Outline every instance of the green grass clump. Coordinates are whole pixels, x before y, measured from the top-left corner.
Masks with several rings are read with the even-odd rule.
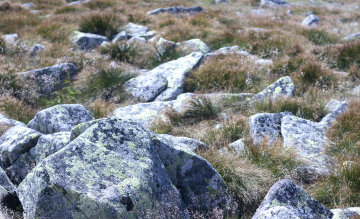
[[[151,23],[151,20],[147,16],[142,13],[133,13],[128,15],[128,21],[133,23],[145,25]]]
[[[191,119],[195,122],[199,122],[203,120],[207,120],[216,118],[218,114],[218,110],[208,98],[200,97],[202,98],[194,98],[194,99],[190,101],[190,107],[182,114],[182,118],[185,119]]]
[[[63,42],[67,40],[71,32],[71,30],[63,24],[61,23],[56,22],[52,22],[50,23],[45,23],[39,26],[38,27],[36,30],[37,34],[38,34],[44,38],[49,40],[52,42]]]
[[[79,24],[79,31],[87,33],[90,33],[102,35],[107,37],[110,38],[115,35],[118,31],[117,30],[118,27],[121,23],[114,14],[105,12],[95,12],[83,17]]]
[[[87,7],[92,10],[102,9],[109,8],[115,6],[116,2],[117,1],[109,0],[94,0],[90,1],[84,4],[85,7]]]
[[[135,59],[138,54],[138,52],[137,48],[135,44],[129,44],[126,42],[120,42],[116,43],[113,43],[104,47],[103,46],[100,50],[100,53],[104,55],[108,55],[113,59],[115,59],[124,62],[132,63],[136,61]]]
[[[55,10],[54,14],[58,14],[73,13],[84,11],[82,10],[78,7],[72,6],[65,6],[60,8],[59,8]]]
[[[336,64],[336,67],[340,70],[345,70],[349,69],[352,65],[357,64],[355,65],[360,65],[360,42],[359,40],[347,43],[337,48],[337,50],[333,56]]]
[[[338,42],[339,38],[334,34],[332,34],[324,30],[314,29],[316,28],[313,28],[309,29],[304,29],[298,33],[304,36],[308,38],[307,39],[317,45],[323,46],[324,45],[330,44],[334,44]]]

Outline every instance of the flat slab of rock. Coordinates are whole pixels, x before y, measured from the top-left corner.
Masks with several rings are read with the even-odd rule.
[[[348,103],[345,101],[341,102],[336,100],[332,100],[326,104],[325,109],[326,110],[328,114],[318,123],[322,125],[327,129],[330,128],[332,125],[340,115],[348,110]]]
[[[272,186],[256,212],[252,219],[269,219],[273,218],[282,219],[296,218],[301,219],[330,219],[333,217],[333,213],[327,208],[304,192],[301,188],[297,186],[292,182],[288,180],[280,180]]]
[[[199,39],[190,39],[192,40],[185,41],[178,43],[177,44],[177,45],[181,50],[187,54],[189,54],[195,52],[201,52],[205,54],[210,52],[211,51],[209,47],[202,41]]]
[[[78,45],[81,50],[88,50],[96,48],[102,44],[103,42],[107,42],[109,40],[104,36],[88,33],[84,33],[77,31],[76,30],[71,38],[71,39],[74,44]]]
[[[151,133],[135,123],[119,119],[109,119],[99,122],[88,129],[60,151],[48,157],[35,167],[18,187],[19,199],[23,205],[25,218],[37,218],[47,211],[47,217],[56,218],[141,218],[149,212],[153,215],[166,218],[174,217],[179,218],[189,218],[188,212],[177,189],[173,185],[162,162],[156,152]]]
[[[46,109],[41,111],[37,113],[33,119],[29,123],[27,126],[44,134],[50,134],[60,132],[66,132],[71,131],[73,127],[81,123],[93,120],[94,118],[89,110],[83,106],[79,104],[61,104]]]
[[[78,71],[74,64],[70,63],[63,63],[55,65],[49,67],[38,69],[18,74],[24,78],[24,79],[29,81],[35,83],[39,88],[40,93],[45,94],[50,94],[55,91],[63,87],[65,81],[73,78],[78,72]]]
[[[285,6],[289,6],[291,5],[287,2],[282,0],[261,0],[260,5],[260,7],[264,6],[273,7]]]
[[[149,102],[154,100],[157,101],[163,101],[174,100],[179,95],[183,92],[184,81],[186,76],[201,60],[204,54],[200,52],[196,52],[176,60],[165,63],[146,73],[128,81],[125,84],[125,89],[138,99],[142,101]]]
[[[202,12],[204,11],[202,7],[198,6],[194,6],[196,7],[190,7],[186,8],[182,7],[176,7],[160,8],[147,12],[147,14],[151,15],[155,15],[160,13],[164,13],[166,12],[174,14],[183,13],[197,13]]]
[[[314,122],[294,116],[286,116],[282,118],[281,127],[281,131],[285,148],[293,148],[297,152],[300,159],[306,162],[309,166],[308,168],[314,170],[316,174],[326,174],[328,169],[326,163],[328,156],[324,154],[324,148],[329,142],[326,136],[326,132],[324,126],[318,123]]]
[[[306,26],[313,26],[319,24],[321,21],[318,17],[313,14],[310,14],[309,16],[304,19],[301,23],[301,25]]]
[[[287,76],[279,79],[264,90],[259,93],[252,98],[253,101],[262,101],[266,99],[271,99],[269,98],[275,99],[281,97],[285,97],[285,98],[293,96],[295,91],[295,86],[293,82],[289,76]]]
[[[157,135],[162,139],[164,139],[172,143],[172,145],[176,145],[176,146],[192,152],[194,153],[199,151],[206,150],[209,148],[207,145],[202,142],[196,140],[191,138],[185,137],[181,137],[165,134],[159,134],[161,135]]]
[[[352,34],[347,36],[342,39],[346,41],[347,41],[355,39],[360,38],[360,32],[358,33]]]
[[[42,134],[32,129],[21,126],[14,126],[5,132],[0,138],[0,163],[2,168],[6,168],[13,164],[22,154],[28,152],[32,147],[36,146],[37,143]]]

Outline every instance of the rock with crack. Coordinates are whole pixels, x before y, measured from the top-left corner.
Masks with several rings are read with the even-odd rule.
[[[330,219],[333,217],[333,213],[327,208],[307,194],[299,187],[292,182],[288,180],[280,180],[271,187],[266,196],[257,210],[255,214],[252,218],[255,219],[269,219],[273,218],[282,219],[296,218],[299,219]]]
[[[358,33],[352,34],[347,36],[342,39],[345,41],[350,41],[351,40],[360,38],[360,32]]]
[[[7,173],[10,179],[14,184],[19,185],[27,175],[29,173],[30,173],[35,166],[47,157],[55,153],[67,145],[70,141],[70,132],[60,132],[54,134],[42,135],[38,140],[36,146],[32,147],[29,152],[22,154],[11,166],[6,169],[6,173]]]
[[[6,168],[13,164],[22,154],[27,152],[33,147],[37,144],[38,140],[42,134],[32,129],[21,126],[14,126],[5,132],[0,138],[0,164],[2,168]]]
[[[288,6],[289,6],[291,5],[287,2],[283,0],[261,0],[260,5],[260,7],[266,6],[271,7]]]
[[[106,42],[109,40],[105,37],[100,35],[88,33],[84,33],[77,31],[76,30],[73,34],[72,38],[71,36],[71,40],[74,44],[78,45],[81,50],[85,50],[85,51],[93,49],[99,46],[104,42]]]
[[[50,94],[55,91],[65,86],[65,81],[73,78],[78,72],[78,71],[74,64],[70,63],[62,63],[48,67],[34,70],[22,73],[19,73],[19,76],[29,82],[34,84],[39,87],[39,92],[42,94]]]
[[[173,184],[177,187],[186,206],[191,212],[198,212],[204,215],[216,208],[218,208],[224,211],[225,215],[238,214],[237,209],[234,209],[231,203],[233,201],[231,196],[227,192],[225,184],[223,180],[216,170],[206,160],[172,141],[162,138],[154,145],[159,156],[162,161]]]
[[[249,118],[250,133],[250,137],[252,138],[254,144],[258,144],[262,143],[265,139],[267,140],[268,144],[274,144],[277,139],[281,137],[281,121],[284,116],[289,115],[293,115],[292,113],[288,112],[284,112],[280,113],[262,113],[254,115]]]
[[[293,82],[289,76],[287,76],[279,79],[275,82],[259,93],[252,98],[252,101],[263,101],[266,99],[275,99],[281,97],[285,97],[285,98],[293,96],[295,91],[295,87]]]
[[[323,125],[309,120],[304,119],[294,116],[283,116],[281,123],[281,132],[283,137],[284,147],[293,149],[297,152],[298,156],[305,164],[307,171],[302,171],[305,173],[312,173],[316,175],[310,177],[315,177],[320,174],[326,174],[328,169],[327,164],[328,156],[324,154],[324,147],[330,143],[326,136],[326,130]],[[305,177],[309,177],[311,176],[303,176]],[[302,176],[299,177],[303,178]]]
[[[202,12],[204,11],[202,7],[198,6],[193,6],[195,7],[190,7],[186,8],[182,7],[176,7],[160,8],[147,12],[147,14],[151,15],[155,15],[160,13],[164,13],[166,12],[174,14],[183,13],[188,13],[193,14],[197,13]]]
[[[201,52],[205,54],[210,52],[211,51],[209,47],[202,41],[199,39],[192,39],[190,40],[181,42],[176,44],[179,49],[186,54],[189,54],[195,52]]]
[[[154,100],[157,101],[163,101],[174,100],[179,95],[183,92],[184,83],[186,75],[200,62],[203,55],[204,54],[200,52],[196,52],[176,60],[165,63],[146,73],[128,81],[125,84],[125,89],[129,92],[135,97],[141,101],[149,102]]]
[[[48,218],[143,218],[147,215],[154,215],[166,218],[174,217],[179,218],[189,218],[188,212],[177,189],[172,183],[155,149],[153,133],[143,128],[136,123],[119,119],[109,119],[99,122],[88,129],[60,151],[48,157],[36,166],[27,176],[18,188],[19,199],[23,205],[25,218],[33,218],[40,217],[45,211]]]
[[[310,14],[309,16],[304,19],[301,23],[301,25],[306,26],[313,26],[319,24],[321,21],[318,17],[313,14]]]
[[[161,134],[159,135],[158,135],[160,139],[165,139],[165,141],[167,141],[171,142],[172,145],[176,145],[176,146],[192,152],[193,153],[195,153],[199,151],[203,151],[208,149],[209,147],[205,144],[204,143],[191,138],[185,137],[181,137],[165,134]]]
[[[2,208],[4,207],[11,210],[17,211],[22,210],[21,203],[16,193],[16,188],[9,179],[4,170],[0,168],[0,200],[1,210],[5,210]],[[3,218],[2,212],[0,210],[0,217]],[[14,217],[10,217],[8,218],[12,218]]]
[[[5,115],[1,114],[0,115],[0,126],[15,126],[20,125],[18,126],[28,127],[22,122],[11,119],[7,118]]]
[[[331,209],[331,211],[334,215],[332,219],[347,219],[358,218],[360,215],[360,207],[349,207],[351,208],[341,209]]]
[[[325,109],[327,112],[328,114],[318,123],[324,126],[324,128],[329,129],[336,120],[340,115],[348,110],[348,103],[345,101],[341,102],[336,100],[332,100],[326,104]]]
[[[36,130],[44,134],[50,134],[60,132],[66,132],[71,131],[73,127],[81,123],[93,120],[95,118],[88,109],[83,106],[79,104],[61,104],[43,110],[37,113],[33,119],[29,122],[28,127]]]

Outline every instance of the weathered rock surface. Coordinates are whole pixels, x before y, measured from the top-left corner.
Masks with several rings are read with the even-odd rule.
[[[63,63],[44,68],[34,70],[18,74],[23,77],[27,80],[36,84],[40,88],[40,93],[45,94],[50,94],[54,91],[58,89],[63,87],[65,81],[73,78],[78,72],[78,71],[74,64],[70,63]]]
[[[333,214],[330,210],[304,192],[302,189],[297,186],[292,182],[287,180],[281,180],[272,186],[253,217],[253,219],[268,219],[272,218],[283,219],[295,218],[304,219],[323,219],[332,218]]]
[[[208,149],[208,146],[202,142],[196,140],[191,138],[186,137],[182,137],[174,136],[166,134],[161,134],[159,135],[158,135],[160,139],[165,139],[165,141],[167,141],[171,142],[171,144],[181,148],[192,152],[193,153],[197,153],[195,152],[200,151]]]
[[[229,55],[234,54],[244,56],[248,56],[252,55],[250,53],[243,50],[238,46],[234,46],[230,47],[230,46],[228,47],[224,47],[212,52],[205,54],[203,60],[204,58],[204,61],[209,58],[215,56],[222,54],[225,55]]]
[[[81,0],[77,1],[74,1],[67,4],[67,6],[81,5],[82,4],[90,2],[92,0]]]
[[[182,13],[197,13],[202,12],[204,11],[202,7],[196,6],[194,7],[190,7],[186,8],[182,7],[176,7],[160,8],[147,12],[147,14],[152,15],[156,15],[156,14],[168,12],[173,14]]]
[[[326,163],[328,156],[324,154],[324,148],[329,142],[326,136],[325,128],[321,124],[304,119],[294,116],[286,116],[282,118],[281,127],[281,131],[285,148],[293,148],[297,152],[299,157],[305,162],[307,163],[309,171],[307,172],[313,172],[316,174],[323,174],[327,173],[327,169]]]
[[[272,7],[285,6],[289,6],[291,5],[287,2],[282,0],[261,0],[260,5],[260,7],[265,6]]]
[[[269,99],[270,98],[275,99],[281,97],[285,97],[285,98],[293,96],[293,95],[295,91],[295,87],[293,82],[289,76],[287,76],[279,79],[264,90],[259,93],[252,98],[253,101],[262,101],[268,98]]]
[[[16,193],[16,188],[11,182],[7,176],[4,170],[0,168],[0,205],[9,209],[14,210],[22,210],[18,208],[21,207],[21,204],[18,197]],[[0,212],[0,216],[2,219],[2,212]],[[8,217],[11,218],[13,217]]]
[[[219,151],[219,152],[224,154],[229,153],[236,154],[234,155],[240,156],[244,156],[245,154],[245,148],[244,139],[240,139],[228,145],[228,147],[221,148]]]
[[[71,39],[73,43],[78,45],[81,50],[88,50],[93,49],[99,46],[104,42],[106,42],[109,40],[104,36],[88,33],[84,33],[77,31],[76,30],[71,38]]]
[[[24,8],[29,9],[35,7],[35,4],[31,2],[27,2],[29,3],[22,4],[21,7]]]
[[[161,51],[165,50],[166,49],[174,49],[177,45],[176,43],[165,39],[161,37],[161,39],[160,37],[156,44],[156,48]]]
[[[6,125],[9,126],[13,126],[20,125],[18,126],[28,127],[22,122],[11,119],[8,118],[4,115],[0,114],[0,126]]]
[[[42,135],[36,131],[32,129],[21,126],[14,126],[5,132],[0,138],[0,163],[2,168],[6,168],[13,164],[22,154],[29,151],[33,147],[37,144],[38,140]]]
[[[171,216],[181,218],[189,218],[188,213],[178,192],[169,178],[166,170],[154,148],[160,146],[154,145],[151,132],[144,129],[136,123],[118,119],[108,119],[99,122],[88,129],[60,151],[48,157],[35,167],[18,187],[19,197],[23,205],[25,218],[31,218],[38,217],[46,212],[47,216],[51,218],[140,218],[153,215],[167,218]]]
[[[15,44],[17,39],[19,36],[17,33],[12,33],[14,34],[8,34],[2,35],[2,37],[5,41],[6,43],[11,45]]]
[[[185,41],[178,43],[177,44],[177,45],[181,50],[187,54],[189,54],[195,52],[201,52],[205,54],[210,52],[211,51],[209,47],[202,41],[199,39],[190,39],[192,40]]]
[[[130,39],[129,38],[126,32],[127,31],[121,31],[121,32],[115,35],[112,41],[114,43],[118,42],[119,41],[126,40]]]
[[[45,49],[45,48],[46,47],[41,44],[37,44],[39,43],[35,44],[31,49],[30,52],[30,56],[33,57],[37,55],[37,54]]]
[[[166,169],[171,180],[178,189],[188,209],[192,212],[199,212],[205,215],[206,213],[211,211],[217,207],[231,214],[231,210],[236,214],[237,209],[231,209],[231,202],[232,200],[228,193],[225,185],[221,177],[213,167],[204,159],[172,141],[162,138],[155,146],[155,148]],[[230,206],[230,209],[226,210],[226,206]]]
[[[316,25],[322,21],[319,18],[313,14],[310,14],[309,16],[304,19],[301,23],[301,25],[306,26],[312,26]]]
[[[360,32],[358,33],[352,34],[347,36],[342,39],[346,41],[347,41],[355,39],[360,38]]]
[[[230,1],[226,0],[215,0],[215,4],[228,3],[230,3]]]
[[[156,33],[155,31],[149,31],[149,28],[148,28],[144,26],[132,23],[130,23],[128,24],[122,28],[122,31],[125,31],[126,35],[128,38],[129,39],[133,37],[141,37],[147,39],[149,39],[153,37]]]
[[[332,125],[340,115],[348,110],[348,105],[346,101],[341,102],[336,100],[331,100],[330,103],[329,101],[325,107],[325,111],[326,110],[328,114],[318,123],[322,125],[327,129],[330,128]]]
[[[50,134],[58,132],[66,132],[71,131],[73,127],[81,123],[93,120],[94,118],[90,111],[83,106],[79,104],[61,104],[46,109],[41,111],[37,113],[33,119],[29,122],[28,127],[36,130],[42,133],[46,134]]]
[[[185,77],[200,61],[203,55],[201,52],[197,52],[170,62],[165,63],[148,72],[133,79],[132,79],[125,83],[125,89],[129,92],[135,97],[142,101],[148,102],[153,100],[158,101],[163,101],[174,100],[179,95],[183,92],[183,89]]]
[[[349,219],[356,218],[360,216],[360,207],[349,207],[351,208],[341,209],[331,209],[331,211],[334,215],[332,219]]]
[[[39,163],[47,157],[55,153],[67,145],[70,141],[70,132],[60,132],[55,134],[42,135],[38,140],[36,146],[32,147],[29,152],[22,154],[11,166],[6,169],[6,171],[10,179],[14,184],[19,185],[30,171],[35,167],[37,163]]]
[[[250,134],[254,144],[258,144],[262,143],[264,139],[267,139],[269,144],[274,143],[280,136],[281,138],[281,120],[284,116],[289,115],[293,115],[292,113],[288,112],[284,112],[280,113],[262,113],[254,115],[249,118]]]
[[[74,140],[77,137],[84,132],[91,126],[99,122],[100,121],[107,120],[103,118],[104,119],[99,119],[93,120],[79,124],[72,128],[70,136],[70,141]],[[120,116],[119,118],[121,118]],[[123,116],[122,118],[124,118]]]

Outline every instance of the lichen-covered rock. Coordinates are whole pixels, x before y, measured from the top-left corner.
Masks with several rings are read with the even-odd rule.
[[[72,128],[70,136],[70,141],[72,141],[77,137],[84,132],[91,126],[99,122],[100,121],[107,120],[103,118],[101,119],[99,119],[93,120],[76,125],[74,128]],[[121,118],[125,118],[123,117],[118,117]]]
[[[192,14],[202,12],[204,11],[202,7],[198,6],[194,6],[196,7],[190,7],[186,8],[182,7],[176,7],[160,8],[147,12],[147,14],[152,15],[156,15],[156,14],[168,12],[173,14],[184,13],[190,13]]]
[[[64,148],[41,162],[35,168],[18,187],[19,198],[23,205],[25,218],[32,218],[39,217],[45,213],[50,218],[142,218],[153,216],[168,218],[172,217],[181,218],[189,218],[188,213],[178,192],[167,175],[167,171],[156,153],[152,133],[135,123],[119,119],[107,119],[92,126]]]
[[[282,113],[262,113],[254,115],[249,118],[250,134],[254,144],[260,144],[265,139],[267,139],[269,144],[274,143],[280,136],[281,138],[281,119],[286,115],[291,115],[293,114],[289,112],[286,112]]]
[[[33,147],[37,144],[38,140],[42,135],[36,131],[32,129],[21,126],[14,126],[5,132],[0,138],[0,164],[2,168],[6,168],[13,164],[22,154],[27,152]]]
[[[71,38],[72,42],[78,45],[81,50],[88,50],[96,48],[104,42],[108,41],[109,40],[105,37],[100,35],[88,33],[84,33],[77,31],[76,30],[73,34],[73,35]]]
[[[6,125],[10,126],[14,126],[19,125],[24,127],[28,127],[22,122],[7,118],[5,115],[0,114],[0,126]]]
[[[271,98],[274,99],[281,97],[292,97],[295,91],[295,87],[293,82],[289,76],[287,76],[279,79],[264,90],[259,93],[252,98],[252,100],[259,101],[260,101]]]
[[[237,209],[232,209],[232,198],[228,193],[224,181],[214,168],[204,159],[172,141],[162,138],[155,144],[155,149],[163,163],[172,182],[177,187],[186,206],[191,212],[198,212],[204,215],[216,208],[222,209],[225,213],[231,215],[231,213],[238,214]],[[226,209],[228,205],[230,209]]]
[[[341,209],[331,209],[331,211],[334,215],[332,219],[349,219],[356,218],[360,216],[360,207],[349,207],[351,208]]]
[[[36,130],[42,133],[46,134],[50,134],[58,132],[66,132],[71,131],[73,127],[81,123],[93,120],[94,118],[90,111],[82,105],[78,104],[61,104],[45,109],[37,113],[33,119],[29,122],[28,127]]]
[[[186,150],[196,153],[196,152],[208,149],[208,146],[202,142],[196,140],[191,138],[186,137],[182,137],[174,136],[166,134],[159,134],[161,135],[157,135],[162,139],[164,139],[172,143],[172,145],[175,145]]]
[[[316,25],[322,21],[319,18],[313,14],[310,14],[309,16],[304,19],[301,23],[301,25],[306,26],[312,26]]]
[[[164,51],[166,49],[174,49],[177,45],[176,43],[165,39],[161,37],[157,42],[156,44],[156,48],[160,51]]]
[[[125,89],[129,92],[135,97],[142,101],[148,102],[154,100],[159,101],[163,101],[174,100],[179,95],[183,92],[183,89],[185,77],[200,61],[203,55],[201,52],[196,52],[176,60],[165,63],[148,72],[126,82],[125,85]]]
[[[326,129],[330,128],[332,125],[340,115],[348,110],[348,105],[346,101],[341,102],[336,100],[332,100],[325,106],[325,110],[326,110],[328,114],[321,120],[319,124],[323,125]]]
[[[55,153],[67,145],[70,141],[70,132],[60,132],[53,134],[43,135],[39,138],[37,143],[35,147],[31,148],[29,152],[22,154],[11,166],[6,169],[6,173],[7,173],[10,179],[14,184],[19,185],[30,171],[35,167],[37,163],[39,163],[47,157]]]
[[[349,41],[355,39],[360,38],[360,32],[358,33],[352,34],[347,36],[342,39],[345,41]]]
[[[45,49],[45,48],[46,47],[41,44],[38,43],[36,44],[31,48],[30,52],[30,56],[33,57],[37,55],[37,54]]]
[[[260,7],[265,6],[272,7],[285,6],[289,6],[291,5],[287,2],[283,0],[261,0],[260,5]]]
[[[253,217],[253,219],[270,219],[274,218],[281,219],[297,218],[302,219],[332,219],[333,214],[330,210],[304,192],[301,188],[297,186],[292,182],[288,180],[280,180],[272,186]]]
[[[21,210],[21,204],[18,197],[16,193],[16,188],[9,179],[4,170],[0,168],[0,200],[1,210],[5,207],[12,210]],[[0,210],[0,218],[3,218],[2,212]],[[8,217],[11,218],[13,217]]]
[[[209,47],[202,41],[199,39],[192,39],[190,40],[178,43],[177,42],[177,46],[186,54],[189,54],[195,52],[201,52],[205,54],[210,52],[211,51]]]
[[[50,94],[54,91],[58,89],[63,87],[65,81],[73,78],[78,72],[78,71],[74,64],[70,63],[62,63],[48,67],[34,70],[18,74],[24,78],[24,79],[29,81],[35,83],[39,88],[40,93],[45,94]]]
[[[308,166],[309,172],[314,172],[317,174],[323,174],[327,173],[327,167],[326,163],[328,156],[324,154],[324,148],[329,142],[326,136],[325,128],[321,124],[314,122],[294,116],[283,116],[281,124],[281,131],[285,148],[293,148],[297,152],[300,159],[305,162]]]

